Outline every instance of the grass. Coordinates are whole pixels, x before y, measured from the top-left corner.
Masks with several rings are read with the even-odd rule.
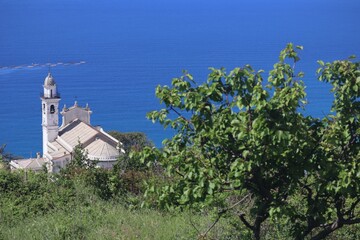
[[[43,216],[39,216],[24,220],[13,226],[2,226],[0,229],[1,234],[0,238],[7,239],[192,239],[196,238],[197,232],[188,222],[189,215],[185,214],[169,215],[171,214],[162,214],[153,210],[128,210],[119,204],[113,205],[106,203],[101,204],[99,203],[94,206],[84,207],[80,206],[74,209],[53,212]]]
[[[110,239],[195,239],[199,236],[197,231],[190,222],[193,222],[197,229],[205,230],[210,225],[212,221],[211,217],[206,216],[194,215],[188,212],[174,214],[164,213],[154,210],[145,209],[129,210],[118,204],[104,203],[86,207],[79,206],[75,209],[56,211],[42,216],[38,216],[23,220],[12,226],[7,226],[3,223],[0,227],[0,239]],[[213,237],[219,238],[218,234],[221,234],[222,228],[221,223],[212,231]]]
[[[213,214],[187,211],[180,212],[176,211],[168,212],[147,208],[138,208],[142,197],[130,195],[121,195],[103,199],[97,188],[84,183],[84,180],[79,179],[52,181],[48,181],[46,176],[32,175],[25,181],[21,175],[4,173],[0,177],[0,221],[0,239],[20,239],[24,240],[31,239],[122,239],[199,239],[203,240],[206,238],[199,238],[215,221]],[[229,214],[229,216],[221,219],[209,233],[206,239],[252,239],[250,232],[240,222],[238,216]],[[289,239],[289,225],[268,221],[263,225],[262,240],[279,239]],[[326,239],[332,240],[339,239],[360,239],[360,224],[345,227],[335,232]]]
[[[103,199],[99,193],[98,188],[85,183],[83,178],[74,178],[70,180],[62,179],[55,181],[49,181],[46,175],[38,174],[29,174],[26,180],[21,173],[17,174],[2,171],[0,175],[0,239],[80,239],[197,239],[200,233],[204,233],[214,221],[214,217],[210,214],[193,213],[189,211],[176,211],[168,212],[147,208],[139,208],[140,196],[122,195],[109,199]],[[221,239],[226,239],[231,225],[222,219],[210,232],[212,238]]]
[[[190,212],[184,212],[173,214],[147,209],[139,209],[131,210],[127,209],[119,203],[100,201],[96,201],[93,205],[87,206],[83,206],[79,205],[72,209],[66,209],[59,210],[40,216],[30,217],[10,226],[2,221],[0,224],[0,239],[20,239],[24,240],[31,239],[49,239],[53,240],[78,239],[103,239],[107,240],[118,239],[130,240],[135,239],[154,239],[158,240],[165,239],[199,239],[199,234],[196,229],[203,233],[212,223],[214,219],[208,215],[193,214]],[[250,237],[245,235],[239,236],[239,232],[235,233],[235,229],[231,228],[229,223],[226,219],[222,219],[211,231],[208,239],[250,239]],[[342,229],[335,234],[331,235],[326,239],[360,239],[358,226],[350,226],[352,227]],[[263,239],[277,239],[269,231]],[[281,237],[279,239],[289,239]]]
[[[148,209],[127,209],[121,202],[111,201],[104,201],[89,193],[86,200],[80,198],[76,205],[70,209],[64,208],[54,210],[42,215],[30,216],[18,221],[0,222],[0,239],[103,239],[189,239],[197,239],[200,232],[204,232],[212,223],[214,219],[209,215],[192,214],[190,211],[171,213],[167,213],[156,210]],[[224,231],[228,231],[228,224],[219,223],[211,232],[213,238],[219,239],[225,237]]]

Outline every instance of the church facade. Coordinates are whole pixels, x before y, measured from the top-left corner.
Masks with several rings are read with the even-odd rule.
[[[41,170],[45,164],[49,172],[58,172],[68,164],[72,160],[74,149],[80,142],[87,153],[90,160],[96,161],[98,167],[107,168],[112,168],[121,153],[123,155],[122,143],[108,134],[99,126],[92,126],[90,123],[90,116],[92,112],[88,106],[82,107],[78,106],[76,100],[74,105],[68,108],[64,105],[61,112],[59,112],[60,95],[57,90],[57,86],[54,77],[49,73],[44,82],[43,88],[43,93],[41,97],[42,111],[42,119],[43,151],[42,158],[39,152],[36,158],[32,159],[25,159],[13,160],[9,163],[12,169],[31,169],[35,171]],[[59,114],[62,114],[62,123],[59,127]]]

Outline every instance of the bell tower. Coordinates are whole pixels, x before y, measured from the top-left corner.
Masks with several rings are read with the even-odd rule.
[[[42,121],[43,143],[43,155],[48,152],[47,143],[55,140],[58,135],[59,127],[59,110],[58,112],[59,107],[60,95],[57,91],[56,83],[50,72],[49,72],[44,82],[43,89],[43,93],[41,97],[42,105]]]

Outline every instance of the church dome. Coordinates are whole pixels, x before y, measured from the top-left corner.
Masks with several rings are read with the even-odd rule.
[[[55,80],[51,74],[52,73],[48,73],[47,77],[46,77],[44,82],[44,86],[52,86],[56,85]]]

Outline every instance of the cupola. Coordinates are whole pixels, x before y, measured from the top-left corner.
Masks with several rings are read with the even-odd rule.
[[[49,72],[46,78],[45,77],[43,88],[44,86],[44,92],[43,97],[46,98],[59,98],[60,96],[58,92],[57,91],[56,83],[54,78],[50,72]]]
[[[50,72],[49,72],[46,78],[45,77],[44,86],[52,86],[56,85],[55,79],[53,77]]]

